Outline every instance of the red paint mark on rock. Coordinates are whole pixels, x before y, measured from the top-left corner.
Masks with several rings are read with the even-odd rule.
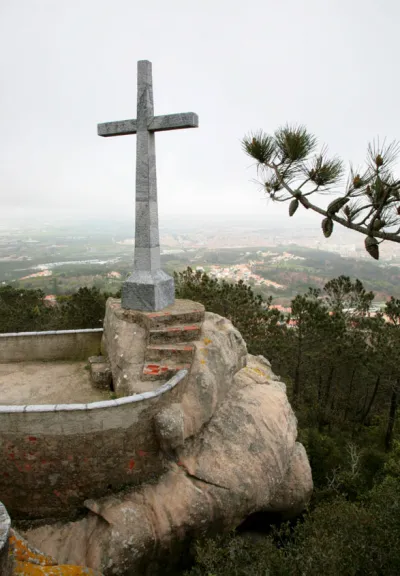
[[[10,458],[8,459],[13,459],[11,460],[15,459],[15,454],[13,453],[9,453],[8,457]]]
[[[43,465],[47,465],[49,462],[46,460],[41,460],[41,464]]]
[[[192,326],[184,326],[184,330],[187,331],[197,330],[199,328],[196,326],[190,325]]]
[[[138,450],[138,455],[142,457],[149,455],[147,454],[149,453],[143,450]]]
[[[158,366],[146,366],[143,371],[144,375],[158,375],[160,372],[160,367]]]
[[[31,471],[32,469],[32,465],[30,464],[25,464],[25,471]]]
[[[61,498],[61,493],[59,491],[55,490],[52,492],[59,498]]]
[[[30,442],[36,442],[37,440],[37,438],[33,436],[29,436],[28,439]]]
[[[132,458],[129,462],[129,470],[132,470],[135,466],[135,462]]]

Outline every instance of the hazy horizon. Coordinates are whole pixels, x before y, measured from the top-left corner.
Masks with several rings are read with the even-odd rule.
[[[303,211],[296,214],[296,223],[287,223],[287,205],[269,203],[253,181],[256,177],[254,166],[241,149],[240,140],[247,132],[261,128],[271,132],[286,122],[305,124],[331,152],[357,164],[363,160],[368,142],[377,136],[391,140],[400,135],[400,121],[397,113],[399,86],[392,71],[397,69],[397,24],[400,14],[400,5],[393,0],[386,1],[384,11],[377,1],[314,0],[273,2],[257,0],[236,4],[206,0],[199,4],[175,0],[170,2],[134,3],[127,0],[90,0],[60,3],[49,0],[0,0],[0,62],[2,73],[2,90],[0,94],[0,221],[18,218],[33,220],[107,218],[111,220],[134,217],[136,136],[103,139],[97,136],[97,123],[136,117],[136,60],[145,58],[153,62],[155,114],[192,111],[199,114],[200,128],[156,135],[160,226],[172,218],[188,219],[191,215],[228,222],[233,218],[261,219],[284,226],[320,226],[320,219]],[[376,69],[382,79],[392,77],[389,90],[368,79]]]

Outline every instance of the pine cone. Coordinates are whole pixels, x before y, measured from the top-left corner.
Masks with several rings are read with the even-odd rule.
[[[323,233],[326,238],[329,238],[331,235],[333,231],[333,221],[329,218],[325,218],[322,222],[322,227]]]
[[[365,247],[367,251],[374,259],[378,260],[379,258],[379,247],[378,242],[375,237],[367,236],[365,240]]]
[[[295,199],[294,199],[290,202],[289,209],[289,215],[290,217],[293,216],[297,209],[299,205],[299,202],[296,197]]]

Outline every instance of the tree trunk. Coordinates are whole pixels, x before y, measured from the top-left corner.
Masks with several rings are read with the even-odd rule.
[[[295,370],[294,384],[293,387],[293,398],[294,402],[296,402],[298,398],[300,390],[300,363],[298,359],[298,361]]]
[[[381,375],[379,374],[376,380],[373,392],[369,403],[368,406],[364,412],[361,419],[361,423],[362,425],[366,423],[367,417],[368,417],[375,399],[380,385]]]
[[[396,415],[398,403],[399,380],[398,379],[393,387],[390,404],[388,422],[385,439],[385,446],[386,452],[390,450],[392,446],[394,429]]]
[[[356,369],[353,369],[349,387],[349,391],[346,404],[344,416],[344,421],[346,422],[350,406],[350,402],[353,390],[354,376],[355,378]]]
[[[362,406],[362,407],[358,409],[357,414],[357,416],[361,416],[366,410],[367,403],[368,399],[368,388],[369,390],[368,380],[366,380],[365,388],[365,392],[363,397]]]
[[[301,327],[299,327],[298,342],[297,358],[295,370],[293,390],[293,402],[296,403],[299,397],[300,393],[300,369],[302,357],[302,338]]]

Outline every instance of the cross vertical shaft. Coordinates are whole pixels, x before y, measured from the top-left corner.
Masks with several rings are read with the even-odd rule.
[[[137,114],[136,125],[137,143],[136,166],[136,199],[135,222],[135,248],[133,273],[124,284],[122,290],[122,307],[127,309],[148,310],[159,310],[174,303],[174,280],[160,268],[160,253],[158,219],[157,187],[155,145],[155,133],[148,129],[154,117],[154,111],[152,77],[152,66],[150,61],[139,61],[137,69]]]
[[[130,277],[124,282],[122,290],[122,308],[146,311],[158,311],[174,303],[174,280],[160,268],[160,253],[158,219],[157,186],[155,146],[155,132],[198,127],[198,116],[193,113],[186,113],[154,116],[152,76],[152,64],[148,61],[139,61],[137,81],[138,88],[137,101],[137,118],[123,121],[98,124],[98,134],[104,137],[137,134],[136,175],[136,204],[134,269]]]
[[[152,77],[152,64],[147,61],[138,61],[137,130],[136,175],[136,207],[135,230],[135,247],[134,270],[155,271],[160,268],[160,256],[158,218],[157,187],[155,145],[155,133],[148,130],[148,126],[153,118],[154,114]]]

